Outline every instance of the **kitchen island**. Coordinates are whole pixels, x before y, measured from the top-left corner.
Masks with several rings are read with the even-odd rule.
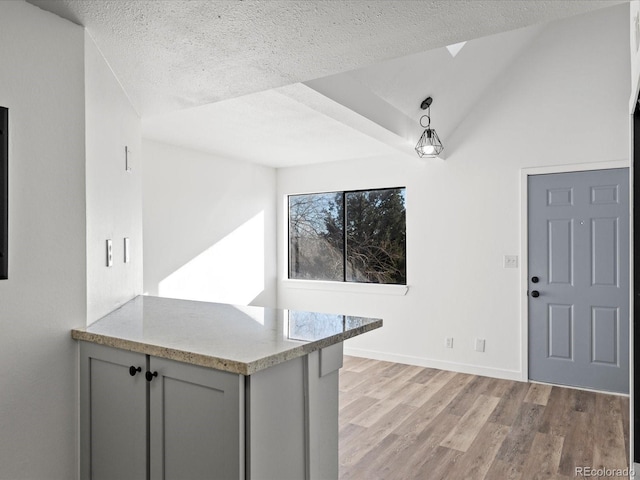
[[[342,364],[342,341],[382,326],[382,320],[368,318],[139,296],[90,326],[72,331],[72,337],[80,342],[81,410],[81,478],[86,479],[194,479],[309,480],[338,478],[338,371]]]

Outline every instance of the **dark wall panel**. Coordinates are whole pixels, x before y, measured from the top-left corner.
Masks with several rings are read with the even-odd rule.
[[[0,107],[0,279],[8,279],[8,183],[8,109],[4,107]]]
[[[633,118],[633,216],[634,232],[633,236],[634,274],[634,309],[633,314],[634,336],[633,340],[634,348],[633,360],[634,364],[634,399],[634,416],[632,434],[634,438],[634,449],[633,456],[635,462],[640,462],[640,351],[640,107],[637,103]]]

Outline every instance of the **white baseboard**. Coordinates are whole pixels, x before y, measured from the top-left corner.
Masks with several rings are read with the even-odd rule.
[[[393,354],[382,352],[345,346],[343,354],[358,357],[362,357],[385,361],[438,369],[502,379],[520,381],[526,381],[523,377],[521,371],[499,369],[455,362],[449,362],[399,354]]]

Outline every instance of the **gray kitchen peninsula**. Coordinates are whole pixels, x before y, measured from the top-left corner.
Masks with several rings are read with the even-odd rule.
[[[381,327],[383,320],[370,318],[139,296],[86,328],[73,329],[72,337],[80,342],[81,441],[80,464],[82,479],[101,480],[154,479],[171,480],[230,479],[265,480],[334,480],[338,478],[338,371],[342,365],[344,340]]]

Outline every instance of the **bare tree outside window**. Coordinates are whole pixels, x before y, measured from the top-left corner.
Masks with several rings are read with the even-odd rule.
[[[405,188],[394,188],[360,191],[336,192],[317,194],[293,195],[289,197],[289,278],[298,279],[328,280],[367,283],[406,284],[406,213]]]
[[[289,197],[289,277],[296,279],[306,279],[342,281],[344,276],[344,255],[342,193],[324,193],[320,194],[297,195]]]

